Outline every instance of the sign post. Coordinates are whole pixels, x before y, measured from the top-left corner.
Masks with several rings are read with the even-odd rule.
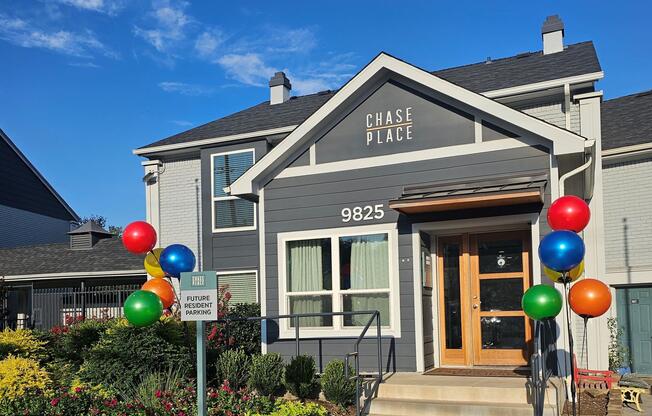
[[[212,271],[205,271],[201,272],[187,272],[181,273],[180,282],[180,308],[182,321],[196,321],[197,377],[197,402],[198,416],[205,416],[207,412],[206,403],[206,367],[205,328],[205,321],[218,320],[217,310],[219,299],[216,272]]]

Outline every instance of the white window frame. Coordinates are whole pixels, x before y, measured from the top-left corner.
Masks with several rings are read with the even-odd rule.
[[[340,290],[340,273],[339,238],[386,233],[388,238],[389,272],[389,301],[390,319],[389,326],[382,326],[382,335],[390,335],[400,339],[401,334],[400,323],[400,309],[398,245],[398,231],[395,224],[377,224],[365,226],[357,226],[328,229],[281,233],[277,234],[279,285],[279,314],[285,315],[290,313],[289,300],[291,296],[302,295],[332,295],[332,311],[342,312],[342,298],[343,294],[370,293],[387,293],[388,289],[368,289]],[[332,290],[327,291],[297,292],[289,295],[287,291],[286,244],[290,241],[318,239],[331,238]],[[327,337],[331,338],[346,337],[356,337],[360,335],[362,326],[343,326],[343,316],[333,316],[333,326],[323,327],[300,327],[300,338],[310,338]],[[290,328],[290,319],[283,319],[279,324],[280,338],[293,338],[295,334],[295,328]],[[365,336],[370,337],[376,336],[375,330],[369,330]]]
[[[215,157],[234,154],[250,152],[252,153],[253,164],[257,163],[256,162],[255,148],[245,148],[247,149],[242,149],[224,152],[210,154],[211,194],[211,199],[212,233],[220,233],[257,230],[257,221],[256,204],[254,201],[253,218],[253,226],[234,227],[226,228],[216,228],[215,219],[215,201],[242,199],[238,197],[229,195],[225,196],[215,196],[215,189],[214,161]]]
[[[255,283],[256,303],[260,303],[259,283],[259,279],[258,270],[252,269],[246,270],[236,270],[220,271],[216,271],[216,276],[218,280],[218,289],[219,287],[219,276],[222,275],[247,274],[248,273],[254,274],[255,278]]]

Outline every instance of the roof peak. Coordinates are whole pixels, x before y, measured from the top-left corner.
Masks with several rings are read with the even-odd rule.
[[[92,233],[108,235],[113,235],[113,234],[104,229],[104,228],[94,221],[91,220],[84,223],[77,228],[67,233],[70,235],[88,233]]]

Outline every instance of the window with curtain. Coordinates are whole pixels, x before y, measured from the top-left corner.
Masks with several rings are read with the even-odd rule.
[[[255,228],[255,206],[253,202],[229,195],[223,190],[229,186],[254,164],[254,153],[253,149],[244,150],[212,155],[212,169],[213,231],[217,232],[224,231],[234,231]]]
[[[217,275],[219,288],[225,288],[231,295],[230,304],[233,305],[239,303],[254,303],[258,302],[257,289],[257,274],[254,270],[250,272],[224,273],[217,272]]]
[[[338,311],[360,311],[379,310],[381,314],[381,325],[390,326],[390,253],[387,233],[365,235],[335,236],[324,238],[288,241],[285,243],[286,277],[286,303],[289,314]],[[331,327],[339,325],[346,327],[364,326],[369,319],[369,314],[368,315],[344,316],[341,320],[323,317],[300,318],[300,327]]]

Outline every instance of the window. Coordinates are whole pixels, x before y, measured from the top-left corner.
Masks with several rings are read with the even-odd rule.
[[[280,301],[282,314],[335,312],[348,312],[378,310],[381,315],[381,325],[391,332],[397,332],[398,323],[398,302],[398,278],[389,278],[397,275],[395,256],[395,230],[389,231],[386,224],[382,230],[379,226],[363,227],[354,227],[332,231],[325,231],[326,235],[322,235],[318,232],[304,232],[279,235],[279,261],[281,266]],[[370,315],[308,317],[300,319],[300,333],[305,335],[326,333],[332,336],[334,328],[341,335],[359,334],[360,328],[368,322]],[[289,336],[295,324],[289,320],[283,329]]]
[[[256,271],[236,271],[232,272],[218,272],[217,275],[219,288],[225,288],[231,295],[230,303],[231,305],[239,303],[258,303],[257,275]]]
[[[254,164],[254,149],[247,149],[211,155],[212,185],[212,202],[213,232],[219,232],[252,230],[256,228],[255,203],[228,194],[223,190],[229,186]]]

